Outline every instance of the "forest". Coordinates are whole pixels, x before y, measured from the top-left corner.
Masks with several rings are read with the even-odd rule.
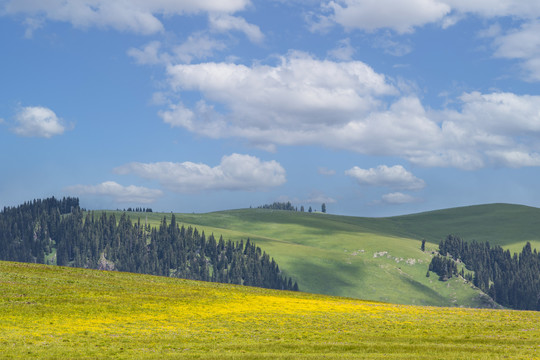
[[[0,214],[0,260],[38,263],[106,270],[112,270],[183,278],[287,290],[298,290],[298,284],[281,274],[278,264],[250,240],[234,242],[200,232],[196,229],[178,224],[173,214],[169,224],[165,217],[158,228],[141,223],[140,218],[133,222],[125,212],[117,219],[114,214],[83,212],[79,206],[79,199],[69,197],[59,200],[52,198],[28,202],[16,207],[5,207]]]
[[[468,270],[472,271],[474,275],[461,271],[460,275],[471,282],[487,294],[496,302],[503,306],[514,309],[540,311],[540,255],[536,249],[532,250],[530,243],[527,243],[519,254],[515,253],[512,255],[509,250],[505,250],[499,246],[491,246],[488,242],[480,243],[475,241],[467,242],[456,236],[450,235],[439,243],[439,256],[435,256],[430,263],[428,273],[432,271],[438,274],[442,281],[458,275],[456,262],[462,262]]]

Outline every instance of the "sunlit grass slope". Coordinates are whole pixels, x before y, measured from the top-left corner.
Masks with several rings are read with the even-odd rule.
[[[196,226],[200,230],[234,240],[250,238],[274,257],[286,275],[296,279],[303,291],[404,304],[481,307],[489,305],[479,291],[455,277],[447,282],[439,282],[436,276],[426,277],[427,268],[432,256],[431,251],[421,252],[420,247],[422,238],[427,240],[427,250],[436,250],[438,242],[449,234],[457,234],[468,240],[489,241],[509,248],[513,251],[520,251],[526,241],[531,241],[534,247],[540,248],[540,209],[515,205],[494,204],[459,208],[388,218],[365,218],[316,213],[308,213],[254,209],[233,210],[202,214],[174,214],[180,223]],[[171,213],[132,213],[131,217],[157,226],[165,215],[170,222]]]
[[[115,358],[122,359],[158,359],[175,358],[198,359],[409,359],[528,359],[540,358],[540,312],[529,312],[404,306],[333,297],[191,281],[161,277],[39,265],[0,262],[0,358],[79,359]]]

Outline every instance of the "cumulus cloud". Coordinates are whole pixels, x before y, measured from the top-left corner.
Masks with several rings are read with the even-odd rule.
[[[1,9],[4,14],[23,14],[33,19],[43,19],[67,22],[78,28],[86,28],[94,26],[144,34],[153,34],[164,30],[163,23],[159,20],[159,16],[165,16],[189,14],[194,14],[203,12],[212,13],[223,13],[228,14],[243,10],[250,4],[250,0],[222,0],[218,1],[210,0],[134,0],[130,1],[118,0],[6,0]]]
[[[380,165],[376,168],[364,169],[356,166],[346,171],[345,174],[354,178],[359,184],[363,185],[389,187],[397,189],[418,190],[425,187],[425,183],[423,180],[416,177],[410,172],[406,170],[403,166],[397,165],[389,167],[385,165]]]
[[[165,187],[173,191],[187,193],[205,190],[238,190],[245,191],[264,190],[284,184],[286,180],[286,173],[282,166],[275,161],[262,161],[258,158],[249,155],[234,154],[223,157],[219,165],[212,167],[205,164],[189,162],[177,163],[168,162],[146,163],[130,163],[119,167],[114,170],[119,174],[134,174],[146,179],[158,180]]]
[[[540,166],[540,153],[531,153],[526,151],[514,150],[509,150],[507,151],[490,151],[488,154],[495,162],[504,166],[516,168],[522,167],[535,166]]]
[[[382,0],[375,1],[369,0],[342,0],[338,1],[330,1],[323,6],[331,11],[330,19],[346,28],[352,29],[357,28],[369,31],[373,31],[381,28],[389,28],[394,30],[399,33],[409,33],[413,31],[415,27],[442,20],[444,16],[450,13],[451,7],[443,2],[434,0],[414,0],[404,1]]]
[[[367,0],[333,0],[322,3],[321,14],[317,16],[320,27],[328,27],[329,22],[336,23],[348,29],[359,29],[367,31],[374,31],[380,29],[391,29],[400,34],[413,32],[415,28],[432,23],[438,23],[444,28],[451,26],[468,14],[473,14],[484,18],[509,17],[524,19],[533,19],[540,16],[540,3],[535,0],[494,0],[490,1],[480,0],[414,0],[404,1],[382,0],[377,1]],[[310,26],[316,29],[317,25]]]
[[[522,95],[517,95],[512,93],[502,92],[487,94],[483,94],[479,92],[463,93],[460,99],[463,104],[462,109],[459,113],[447,112],[443,114],[450,119],[461,123],[463,127],[470,126],[480,127],[491,134],[510,135],[526,135],[532,132],[536,133],[540,132],[540,96]],[[500,138],[485,139],[485,140],[503,144],[504,140]]]
[[[327,30],[333,24],[337,24],[349,30],[356,29],[372,32],[384,29],[392,34],[402,34],[411,33],[417,28],[430,24],[437,24],[444,29],[452,26],[468,16],[474,15],[488,20],[506,18],[511,18],[512,22],[505,24],[510,30],[501,29],[500,24],[492,25],[480,34],[483,37],[494,37],[495,56],[518,60],[524,72],[524,78],[528,81],[540,81],[540,41],[537,35],[540,30],[540,2],[536,0],[415,0],[404,1],[384,0],[375,1],[370,0],[333,0],[323,2],[319,12],[310,16],[309,25],[313,31]],[[401,56],[410,52],[412,47],[402,41],[395,41],[386,36],[378,39],[374,46],[382,48],[391,55]],[[513,28],[514,24],[518,24],[520,28]]]
[[[123,186],[113,181],[107,181],[97,185],[77,185],[66,188],[66,191],[79,195],[96,195],[112,197],[116,201],[123,203],[140,203],[145,204],[154,202],[157,198],[162,196],[164,194],[161,190],[131,185],[129,186]]]
[[[418,199],[410,195],[399,192],[393,192],[395,193],[390,193],[382,195],[382,202],[386,204],[397,205],[402,204],[411,203],[419,201]]]
[[[303,53],[289,53],[276,65],[255,64],[250,66],[226,63],[207,63],[174,65],[167,68],[168,79],[172,92],[189,91],[199,93],[201,99],[189,106],[183,103],[171,104],[159,113],[164,121],[174,127],[180,127],[201,135],[213,138],[241,138],[260,148],[274,150],[276,145],[316,145],[349,150],[368,155],[399,156],[418,166],[436,166],[474,169],[494,164],[507,166],[513,157],[504,157],[494,155],[516,151],[532,154],[540,152],[537,138],[540,134],[540,96],[497,92],[484,94],[479,92],[464,93],[452,103],[453,108],[438,110],[425,108],[417,96],[400,92],[388,78],[359,61],[343,61],[319,60]],[[517,164],[534,164],[534,161],[518,161],[516,157]]]
[[[227,63],[207,63],[169,66],[167,70],[171,87],[176,91],[198,91],[208,100],[225,105],[232,112],[226,120],[231,132],[248,135],[257,133],[261,130],[270,130],[276,126],[293,127],[300,125],[307,133],[323,126],[342,124],[356,116],[368,113],[380,104],[378,97],[398,93],[382,74],[377,74],[372,68],[361,62],[345,62],[319,61],[306,54],[300,53],[293,53],[281,58],[280,65],[274,66],[256,64],[251,67]],[[176,107],[161,115],[170,122]],[[285,139],[290,137],[283,133]],[[207,119],[207,123],[215,119]]]
[[[40,137],[49,138],[56,135],[62,135],[66,128],[62,124],[62,120],[50,109],[38,106],[35,107],[31,106],[29,107],[24,107],[17,112],[15,119],[17,124],[13,131],[18,135],[28,137]]]
[[[521,61],[521,65],[525,72],[525,79],[532,81],[540,81],[540,40],[538,35],[540,32],[540,22],[538,19],[524,24],[518,29],[514,29],[502,34],[499,32],[486,34],[494,36],[494,46],[496,47],[495,56],[501,58],[516,59]]]

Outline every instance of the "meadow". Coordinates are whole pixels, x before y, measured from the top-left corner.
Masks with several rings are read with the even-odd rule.
[[[0,358],[81,359],[111,358],[126,359],[138,358],[153,359],[181,358],[192,359],[496,359],[531,359],[540,357],[540,312],[408,306],[302,293],[279,291],[134,274],[7,262],[0,262]]]
[[[527,240],[540,250],[540,209],[523,206],[503,204],[493,204],[442,210],[387,218],[375,218],[340,216],[331,214],[252,209],[231,210],[201,214],[174,214],[178,223],[194,226],[208,234],[221,235],[226,239],[239,240],[249,238],[276,259],[283,273],[297,281],[301,290],[308,292],[403,304],[441,306],[489,307],[493,304],[476,288],[458,278],[445,282],[438,281],[436,276],[426,277],[428,265],[439,242],[450,234],[460,235],[467,240],[485,241],[508,248],[512,251],[520,251]],[[171,213],[129,213],[133,220],[140,219],[156,227],[166,216],[170,222]],[[422,240],[426,240],[426,252],[420,250]]]

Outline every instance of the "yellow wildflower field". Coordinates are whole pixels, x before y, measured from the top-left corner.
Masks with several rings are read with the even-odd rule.
[[[143,275],[5,262],[0,262],[0,358],[81,359],[113,358],[140,359],[184,358],[189,359],[460,359],[540,359],[540,313],[534,312],[405,306],[302,293],[274,291],[256,288],[182,280]]]

